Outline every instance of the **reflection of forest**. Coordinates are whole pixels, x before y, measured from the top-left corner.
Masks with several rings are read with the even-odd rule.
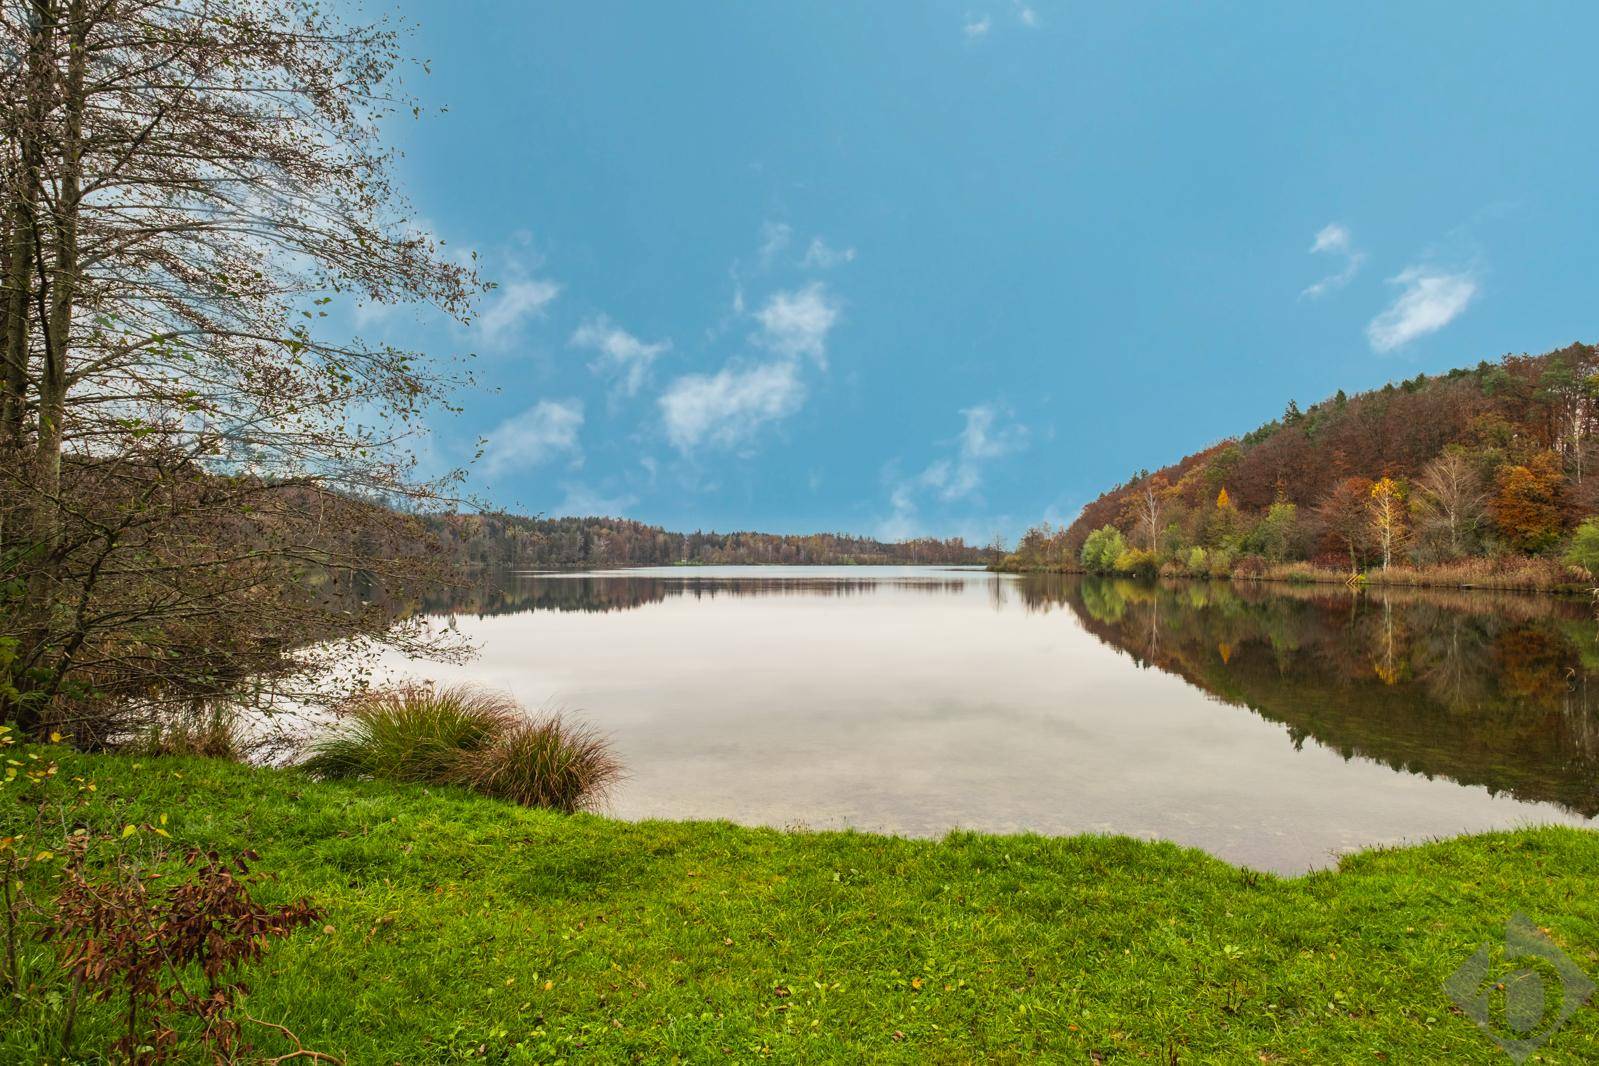
[[[1347,756],[1361,755],[1407,771],[1483,786],[1526,800],[1552,801],[1590,818],[1599,812],[1599,629],[1587,604],[1558,598],[1420,589],[1381,589],[1368,592],[1216,582],[1144,583],[1119,579],[1043,576],[1018,583],[1023,601],[1032,610],[1068,605],[1088,631],[1142,664],[1153,664],[1222,699],[1285,725],[1297,746],[1307,736]]]
[[[707,598],[761,596],[851,596],[877,592],[886,588],[907,589],[930,593],[956,593],[968,587],[967,582],[954,578],[879,579],[787,577],[667,577],[624,575],[590,576],[544,575],[506,572],[466,585],[436,591],[420,598],[419,611],[429,614],[464,614],[487,616],[530,611],[605,612],[638,608],[675,597]]]

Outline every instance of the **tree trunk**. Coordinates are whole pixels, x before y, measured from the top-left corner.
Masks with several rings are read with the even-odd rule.
[[[53,262],[49,269],[47,298],[48,318],[44,325],[44,355],[39,384],[37,432],[32,491],[35,503],[31,530],[40,558],[29,587],[27,607],[37,626],[39,652],[50,643],[56,583],[54,572],[62,525],[60,502],[63,439],[72,323],[79,273],[77,229],[81,192],[81,157],[87,59],[86,41],[88,25],[85,0],[70,0],[67,11],[68,60],[61,91],[63,122],[56,196],[50,207]],[[52,0],[39,0],[46,12],[46,29],[56,14]],[[39,273],[44,276],[44,262],[39,262]]]
[[[45,116],[49,75],[49,42],[43,10],[36,11],[28,41],[23,88],[27,100],[13,128],[6,132],[18,144],[16,166],[4,195],[5,237],[4,275],[0,282],[0,455],[19,474],[24,467],[23,449],[27,408],[28,364],[30,331],[29,304],[34,266],[40,162],[40,135]],[[0,549],[8,548],[15,535],[13,517],[16,500],[0,500]]]

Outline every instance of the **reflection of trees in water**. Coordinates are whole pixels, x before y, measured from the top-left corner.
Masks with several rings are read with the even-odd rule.
[[[437,590],[420,598],[419,611],[430,614],[465,614],[488,616],[531,611],[602,612],[635,609],[677,597],[697,598],[772,596],[843,597],[875,593],[884,589],[905,589],[934,594],[962,593],[970,583],[956,578],[893,578],[885,579],[786,577],[671,577],[627,575],[574,576],[504,573],[493,575],[472,584]]]
[[[1599,813],[1599,689],[1589,685],[1599,674],[1599,629],[1585,603],[1557,598],[1419,589],[1382,589],[1361,593],[1334,587],[1266,586],[1226,582],[1143,583],[1127,580],[1055,576],[1016,583],[1020,597],[1031,611],[1070,607],[1087,630],[1140,663],[1156,665],[1223,699],[1287,726],[1295,740],[1308,736],[1346,756],[1361,755],[1404,770],[1485,786],[1527,800],[1550,800],[1589,817]]]

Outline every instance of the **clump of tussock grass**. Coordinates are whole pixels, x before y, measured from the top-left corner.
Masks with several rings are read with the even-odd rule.
[[[507,694],[468,685],[440,686],[407,684],[371,691],[355,698],[341,711],[345,721],[312,743],[310,756],[300,765],[307,771],[321,778],[371,777],[418,783],[439,783],[450,776],[462,754],[490,746],[514,726],[520,717],[520,706]]]
[[[596,808],[622,773],[605,737],[557,714],[530,716],[512,696],[473,685],[441,686],[409,684],[364,693],[344,709],[345,721],[312,743],[309,755],[299,766],[320,778],[377,778],[424,784],[459,785],[483,795],[533,807],[569,812]]]
[[[236,713],[232,708],[209,705],[181,712],[161,714],[145,722],[115,746],[121,752],[143,756],[180,756],[210,758],[239,762],[247,759],[249,746],[240,730]]]
[[[519,723],[491,745],[462,754],[456,765],[455,780],[476,792],[526,806],[573,812],[597,807],[621,775],[622,769],[605,738],[585,726],[571,723],[555,713]]]

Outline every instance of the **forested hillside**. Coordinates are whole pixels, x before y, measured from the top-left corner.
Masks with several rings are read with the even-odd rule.
[[[710,532],[678,533],[626,519],[591,517],[536,518],[501,514],[467,515],[453,514],[429,520],[433,530],[444,543],[447,559],[467,564],[555,569],[676,565],[748,564],[837,565],[876,564],[987,564],[997,559],[999,552],[966,544],[962,539],[936,540],[930,538],[891,544],[843,534],[782,535],[753,532],[716,533]]]
[[[1599,526],[1583,526],[1599,507],[1599,464],[1593,432],[1599,415],[1599,348],[1576,344],[1539,356],[1518,355],[1433,377],[1424,375],[1353,396],[1343,392],[1303,409],[1291,400],[1282,416],[1236,439],[1224,440],[1157,471],[1142,471],[1089,504],[1069,527],[1032,529],[1004,565],[1017,569],[1156,570],[1196,573],[1260,573],[1272,565],[1301,561],[1346,570],[1434,567],[1482,558],[1497,564],[1541,561],[1552,567],[1599,562]]]

